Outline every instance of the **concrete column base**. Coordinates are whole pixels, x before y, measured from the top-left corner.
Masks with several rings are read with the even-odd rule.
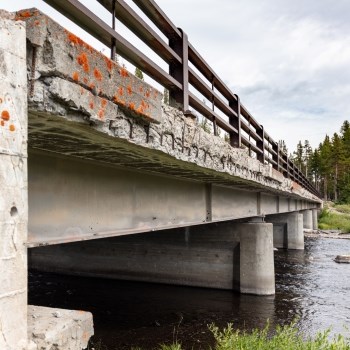
[[[40,350],[44,349],[67,350],[79,350],[86,349],[90,338],[94,333],[93,327],[92,314],[88,312],[71,310],[56,309],[29,305],[28,308],[28,338],[29,342],[28,346],[28,350]]]
[[[241,293],[260,295],[270,295],[275,294],[275,278],[274,267],[273,244],[273,225],[270,223],[248,223],[239,225],[240,239],[240,289]]]

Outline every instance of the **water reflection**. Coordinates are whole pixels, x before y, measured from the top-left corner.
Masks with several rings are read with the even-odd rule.
[[[276,283],[276,295],[272,297],[259,297],[239,294],[225,291],[98,279],[63,276],[31,272],[29,282],[29,295],[30,303],[39,305],[88,310],[94,314],[96,338],[100,338],[112,349],[128,349],[132,346],[141,346],[146,349],[150,349],[160,343],[178,339],[189,349],[203,349],[214,341],[207,330],[207,325],[213,322],[220,326],[225,326],[229,321],[236,327],[250,329],[256,327],[263,327],[268,319],[272,325],[288,323],[299,316],[298,326],[305,334],[312,335],[321,330],[332,327],[334,332],[350,336],[349,332],[342,327],[350,322],[350,264],[337,264],[332,260],[336,255],[350,252],[350,240],[316,239],[306,239],[306,251],[278,251],[275,255]]]

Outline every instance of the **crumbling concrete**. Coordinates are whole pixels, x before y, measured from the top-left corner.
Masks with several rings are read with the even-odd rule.
[[[0,350],[18,350],[27,349],[27,251],[25,244],[27,240],[28,207],[27,202],[27,87],[26,64],[26,44],[25,23],[20,21],[16,22],[11,14],[1,11],[0,16],[0,149],[0,184],[1,188],[0,195]]]
[[[193,120],[185,117],[181,111],[167,106],[161,106],[161,94],[92,48],[81,40],[35,9],[18,12],[17,18],[27,20],[29,88],[29,119],[30,147],[47,151],[135,168],[145,171],[152,171],[219,184],[282,194],[318,202],[319,199],[269,166],[249,157],[246,149],[233,148],[221,138],[207,133]]]
[[[94,334],[92,318],[92,314],[84,311],[66,310],[35,306],[28,306],[28,328],[29,350],[79,350],[87,348],[90,337]]]

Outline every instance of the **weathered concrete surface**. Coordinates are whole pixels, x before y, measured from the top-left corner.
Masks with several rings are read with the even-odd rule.
[[[27,37],[31,44],[28,48],[28,52],[30,72],[30,96],[34,102],[40,102],[37,106],[39,111],[44,91],[40,82],[49,85],[48,92],[50,96],[64,102],[60,109],[56,103],[44,105],[42,109],[63,116],[69,113],[78,112],[92,123],[109,123],[107,116],[111,114],[115,115],[118,105],[121,109],[126,109],[137,118],[141,117],[148,121],[161,122],[160,103],[162,96],[157,90],[131,74],[124,68],[109,59],[74,35],[57,24],[36,9],[30,9],[17,12],[17,18],[27,22]],[[81,86],[78,94],[73,93],[72,85]],[[63,104],[68,104],[69,108],[64,108]]]
[[[298,212],[290,212],[292,213],[287,213],[267,216],[265,219],[268,222],[273,223],[273,237],[274,247],[278,248],[289,249],[294,249],[303,250],[304,248],[303,216],[303,215]]]
[[[25,24],[19,21],[14,21],[12,15],[0,10],[0,148],[0,283],[0,350],[19,350],[26,349],[27,344],[27,250],[25,245],[27,240],[27,218],[28,214],[27,197],[27,93],[26,54],[25,47],[26,43]]]
[[[208,134],[194,121],[185,117],[181,111],[165,106],[160,110],[160,94],[132,76],[70,33],[36,10],[19,12],[18,18],[25,18],[28,24],[28,69],[30,73],[29,119],[30,129],[29,143],[32,148],[135,168],[145,171],[153,171],[202,181],[282,194],[298,198],[306,198],[312,203],[319,203],[319,199],[309,193],[271,168],[248,156],[247,150],[233,148],[221,138]],[[131,98],[138,102],[121,103],[120,97],[130,93]],[[99,80],[99,74],[94,74],[96,68],[104,78]]]
[[[28,305],[28,328],[29,350],[79,350],[86,349],[90,338],[94,334],[92,316],[90,312],[60,309],[35,306]]]
[[[248,223],[244,224],[241,224],[238,228],[240,235],[240,289],[241,293],[261,295],[270,295],[275,294],[275,277],[274,268],[273,245],[273,227],[271,223]]]

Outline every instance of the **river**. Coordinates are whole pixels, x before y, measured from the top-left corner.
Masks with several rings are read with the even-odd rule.
[[[275,252],[276,296],[264,297],[242,295],[226,291],[131,282],[89,278],[64,276],[33,271],[29,272],[29,303],[38,305],[91,311],[94,315],[95,333],[94,342],[101,340],[110,350],[123,349],[139,346],[146,350],[151,349],[162,343],[177,340],[182,343],[185,349],[208,349],[208,345],[213,345],[213,339],[206,326],[213,322],[221,327],[230,322],[241,329],[251,329],[255,327],[264,327],[268,318],[272,328],[276,325],[289,323],[297,317],[298,328],[306,335],[313,335],[318,331],[332,327],[332,334],[340,333],[350,338],[350,331],[345,329],[344,325],[350,325],[350,264],[337,264],[332,259],[339,254],[350,254],[350,240],[306,238],[304,251],[291,251],[279,250]]]

